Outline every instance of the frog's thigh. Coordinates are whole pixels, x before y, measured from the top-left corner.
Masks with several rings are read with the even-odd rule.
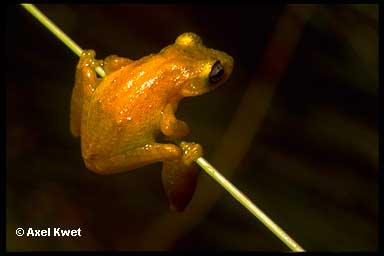
[[[124,66],[128,65],[130,63],[134,61],[127,58],[120,57],[116,55],[111,55],[104,59],[104,63],[103,64],[104,70],[106,73],[107,74],[111,73],[119,69]]]
[[[189,132],[189,128],[187,124],[183,121],[179,120],[175,117],[173,108],[171,104],[167,104],[163,112],[164,112],[162,120],[160,125],[161,131],[164,135],[175,138],[181,138],[186,136]]]
[[[82,112],[83,108],[88,106],[90,98],[93,92],[96,88],[99,83],[97,79],[96,73],[89,65],[94,62],[95,52],[92,50],[85,50],[82,54],[76,68],[75,80],[75,84],[73,90],[71,100],[70,125],[72,134],[76,137],[80,135],[82,119]]]
[[[171,144],[165,144],[155,143],[153,144],[148,144],[148,146],[144,146],[133,149],[112,155],[108,157],[100,159],[96,159],[91,162],[88,161],[87,166],[90,169],[100,174],[106,174],[117,173],[126,171],[134,169],[139,167],[157,162],[167,160],[172,160],[181,158],[181,149],[175,145]]]
[[[171,209],[178,211],[183,211],[187,206],[191,200],[195,191],[197,183],[199,168],[194,161],[200,157],[201,157],[203,153],[202,148],[199,144],[183,142],[180,145],[184,153],[183,154],[182,158],[172,161],[165,161],[163,167],[162,175],[162,179],[163,185],[169,201]]]

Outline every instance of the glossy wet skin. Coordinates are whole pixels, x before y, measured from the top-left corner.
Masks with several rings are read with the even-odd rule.
[[[191,199],[195,189],[198,169],[194,161],[202,155],[202,149],[199,144],[184,142],[179,143],[189,132],[188,124],[175,118],[178,102],[184,97],[197,96],[212,90],[224,82],[232,71],[233,59],[223,52],[207,48],[203,44],[199,36],[191,33],[184,33],[177,38],[174,44],[165,48],[158,53],[144,57],[136,61],[111,55],[103,61],[94,60],[95,55],[92,50],[83,53],[77,66],[75,86],[72,94],[71,111],[71,131],[76,136],[81,136],[81,145],[83,158],[88,169],[100,174],[107,174],[128,171],[148,164],[163,161],[162,180],[172,209],[182,211],[188,204]],[[108,75],[101,82],[96,76],[94,69],[96,65],[102,65]],[[159,136],[170,143],[159,143]]]

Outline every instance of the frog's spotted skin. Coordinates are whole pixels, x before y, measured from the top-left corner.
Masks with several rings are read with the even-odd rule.
[[[174,116],[178,103],[183,97],[195,96],[208,92],[223,83],[230,75],[233,65],[233,59],[226,53],[205,47],[200,37],[192,33],[184,33],[177,38],[174,44],[166,47],[158,53],[147,56],[135,61],[113,55],[103,61],[95,60],[95,52],[91,50],[84,51],[80,58],[76,71],[76,78],[72,96],[71,109],[71,131],[76,136],[81,136],[81,146],[83,158],[88,169],[100,174],[108,174],[128,171],[148,164],[163,161],[162,180],[172,209],[182,211],[188,204],[191,199],[195,189],[198,169],[194,161],[202,155],[202,149],[199,144],[183,142],[178,145],[155,142],[159,135],[165,136],[169,141],[175,141],[187,135],[189,131],[188,125]],[[100,81],[97,77],[93,67],[102,64],[108,76]]]

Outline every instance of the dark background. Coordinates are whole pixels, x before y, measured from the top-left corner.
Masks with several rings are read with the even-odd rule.
[[[157,52],[174,41],[179,34],[189,31],[199,34],[207,46],[224,51],[234,57],[235,67],[231,78],[221,87],[209,94],[186,99],[180,105],[177,116],[188,123],[192,131],[187,140],[201,143],[205,150],[205,157],[308,251],[375,251],[378,245],[378,5],[320,5],[316,6],[246,5],[36,5],[84,49],[94,48],[99,59],[114,53],[134,59]],[[197,191],[189,208],[181,215],[169,211],[160,178],[161,163],[125,173],[107,176],[98,176],[86,170],[81,157],[79,140],[71,136],[69,128],[70,98],[78,57],[21,7],[8,5],[6,14],[7,186],[6,201],[7,249],[11,251],[52,250],[231,250],[288,251],[287,247],[205,173],[201,172]],[[82,228],[82,238],[47,238],[17,237],[14,230],[18,228]]]

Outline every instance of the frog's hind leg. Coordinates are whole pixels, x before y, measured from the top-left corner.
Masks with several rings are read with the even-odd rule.
[[[85,163],[87,168],[99,174],[105,174],[120,173],[161,161],[163,162],[162,179],[163,185],[169,201],[171,209],[178,211],[183,211],[189,203],[194,193],[196,187],[199,170],[199,168],[194,161],[203,155],[202,148],[199,144],[191,143],[181,142],[180,147],[173,144],[168,144],[154,143],[125,151],[117,152],[108,157],[98,159],[97,155],[90,154],[84,156]]]
[[[152,144],[148,144],[131,149],[126,150],[122,150],[118,152],[113,153],[109,156],[101,158],[91,153],[84,155],[85,165],[86,163],[87,168],[99,174],[108,174],[119,173],[135,169],[143,166],[162,161],[171,161],[176,160],[181,158],[182,154],[181,150],[178,146],[171,144],[154,143]]]
[[[116,55],[111,55],[104,59],[103,67],[106,74],[109,74],[131,63],[134,61],[127,58],[120,57]]]
[[[203,155],[202,148],[199,144],[182,142],[180,145],[182,149],[183,153],[182,157],[176,160],[172,161],[165,161],[163,165],[162,177],[163,185],[169,201],[171,209],[179,212],[184,210],[187,206],[191,200],[196,188],[198,175],[199,173],[199,168],[194,161]]]
[[[92,50],[85,50],[81,55],[78,63],[76,69],[75,80],[75,84],[72,93],[71,101],[70,122],[70,126],[72,134],[76,137],[80,135],[82,119],[82,111],[88,109],[89,101],[92,94],[96,88],[99,82],[94,68],[95,67],[101,64],[101,61],[95,61],[95,52]]]

